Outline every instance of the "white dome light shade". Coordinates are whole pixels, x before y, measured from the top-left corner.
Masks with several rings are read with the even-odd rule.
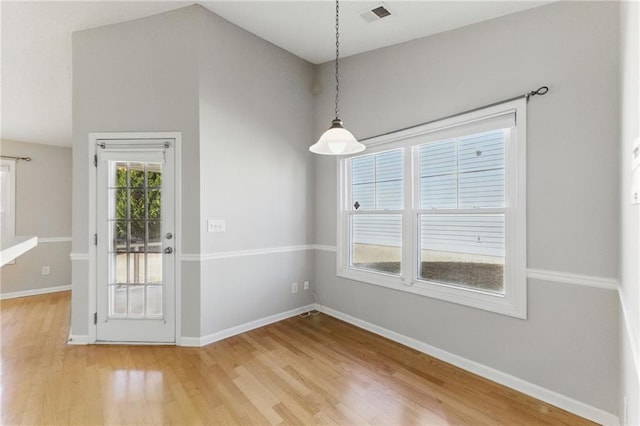
[[[331,128],[324,132],[318,141],[308,149],[313,153],[325,155],[345,155],[357,153],[364,150],[365,146],[357,141],[353,134],[344,128],[341,120],[336,119],[332,121]]]

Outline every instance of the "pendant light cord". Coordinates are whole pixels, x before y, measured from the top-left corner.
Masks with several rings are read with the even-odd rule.
[[[339,0],[336,0],[335,28],[336,32],[336,48],[335,71],[336,88],[335,105],[335,119],[339,121]]]

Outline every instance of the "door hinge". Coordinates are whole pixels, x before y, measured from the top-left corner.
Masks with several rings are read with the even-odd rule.
[[[94,156],[94,161],[93,159],[94,167],[97,167],[98,162],[97,158],[97,154],[95,155]]]
[[[98,233],[94,234],[93,238],[94,242],[95,243],[93,244],[97,246],[98,240],[98,236],[97,234]]]
[[[97,325],[97,313],[98,312],[94,313],[93,321],[94,325]]]

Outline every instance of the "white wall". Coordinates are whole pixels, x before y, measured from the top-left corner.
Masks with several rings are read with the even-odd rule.
[[[614,279],[618,276],[618,175],[618,4],[611,2],[561,2],[410,42],[346,58],[341,64],[341,116],[346,126],[360,139],[410,126],[515,96],[547,84],[551,93],[529,102],[527,164],[528,268]],[[335,252],[319,250],[316,255],[316,290],[323,305],[498,370],[609,413],[618,413],[618,308],[616,291],[530,279],[528,295],[529,319],[522,320],[335,277]],[[336,231],[336,160],[318,157],[316,161],[316,243],[334,247]],[[317,102],[316,134],[329,124],[332,110],[332,63],[322,65],[318,77],[325,90]]]
[[[309,250],[287,250],[283,252],[246,255],[247,251],[276,249],[305,246],[312,243],[313,225],[313,159],[307,147],[311,145],[313,97],[310,90],[314,74],[311,64],[202,9],[199,59],[200,63],[200,142],[201,256],[206,258],[202,261],[201,318],[201,335],[206,336],[224,329],[290,310],[312,302],[310,294],[302,291],[302,281],[312,279],[313,256]],[[226,220],[226,233],[208,233],[206,227],[207,218]],[[292,282],[299,282],[300,293],[291,295]],[[223,259],[215,257],[234,252]]]
[[[39,237],[39,245],[16,259],[16,263],[3,266],[0,270],[0,293],[4,298],[64,286],[71,285],[71,263],[69,256],[71,249],[71,164],[72,154],[70,148],[58,147],[17,141],[3,140],[0,144],[0,149],[3,155],[32,157],[32,162],[16,161],[16,235],[30,235]],[[45,265],[50,267],[50,275],[42,275],[42,269]]]
[[[631,174],[630,161],[633,141],[640,137],[640,108],[639,104],[640,92],[640,3],[627,1],[621,3],[620,14],[621,33],[620,48],[621,120],[621,165],[620,169],[621,191],[621,270],[620,291],[621,314],[620,318],[621,358],[620,362],[621,386],[621,396],[626,396],[628,401],[627,424],[632,425],[640,424],[640,373],[639,369],[640,316],[640,207],[630,204],[630,180]],[[624,417],[624,409],[620,405],[620,419]]]

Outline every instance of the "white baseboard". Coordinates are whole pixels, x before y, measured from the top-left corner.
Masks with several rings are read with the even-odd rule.
[[[63,286],[58,286],[39,289],[20,291],[0,294],[0,300],[10,299],[31,296],[51,293],[64,291],[68,291],[72,289],[72,285],[61,285]]]
[[[67,342],[68,345],[88,345],[89,343],[89,336],[87,335],[76,335],[70,334],[69,338]]]
[[[266,317],[233,327],[201,337],[181,337],[179,340],[179,346],[199,347],[207,345],[251,330],[283,320],[309,311],[315,309],[315,305],[311,304],[288,311]]]
[[[359,319],[327,307],[315,304],[315,309],[356,326],[404,345],[478,375],[495,382],[516,390],[565,410],[603,425],[616,426],[620,424],[618,417],[602,410],[529,382],[479,363],[443,350],[425,343]]]

